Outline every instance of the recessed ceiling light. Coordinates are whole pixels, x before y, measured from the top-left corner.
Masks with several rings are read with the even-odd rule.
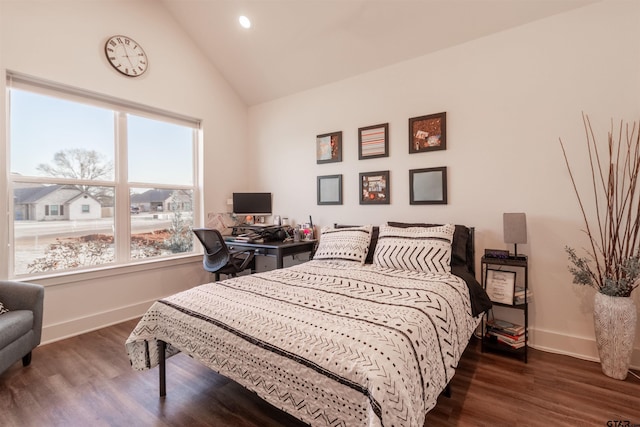
[[[251,27],[251,22],[248,17],[247,17],[243,15],[239,17],[239,22],[242,27],[247,29]]]

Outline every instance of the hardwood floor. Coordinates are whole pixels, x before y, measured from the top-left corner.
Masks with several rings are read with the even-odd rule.
[[[305,425],[271,406],[240,386],[218,375],[187,356],[180,354],[167,361],[167,398],[158,398],[158,371],[135,372],[130,367],[123,343],[137,321],[129,321],[118,325],[39,347],[34,351],[32,365],[25,369],[19,362],[0,375],[0,426],[190,426],[291,427]],[[532,350],[526,365],[517,359],[481,352],[479,342],[473,339],[463,357],[452,383],[452,398],[440,397],[437,406],[428,414],[425,426],[573,426],[640,425],[640,380],[630,374],[625,381],[612,380],[602,374],[598,363]],[[625,420],[628,424],[606,424],[615,420]]]

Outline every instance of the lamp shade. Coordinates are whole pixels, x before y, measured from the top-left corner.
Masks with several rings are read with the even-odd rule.
[[[525,213],[503,213],[503,227],[504,243],[523,244],[527,242],[526,217]]]

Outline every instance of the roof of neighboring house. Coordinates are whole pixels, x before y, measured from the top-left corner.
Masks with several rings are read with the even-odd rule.
[[[80,190],[72,186],[64,185],[49,185],[45,186],[35,187],[18,188],[14,189],[14,205],[36,203],[44,197],[54,192],[64,188],[78,191],[75,194],[66,201],[67,203],[73,200],[83,194],[93,198],[91,195],[84,193]]]
[[[69,203],[81,198],[86,198],[84,199],[90,198],[98,203],[100,203],[97,199],[90,194],[86,192],[81,192],[67,200],[67,203]]]
[[[172,190],[154,189],[150,189],[143,193],[137,194],[133,194],[131,197],[131,203],[159,203],[167,201],[172,195],[175,192],[180,194],[185,192],[182,190]]]
[[[51,193],[58,190],[62,186],[56,185],[51,185],[49,186],[34,187],[24,188],[20,188],[14,189],[14,204],[20,204],[34,203],[42,198]]]
[[[131,197],[131,203],[150,203],[163,202],[169,198],[174,190],[167,190],[151,189],[139,194],[133,194]]]

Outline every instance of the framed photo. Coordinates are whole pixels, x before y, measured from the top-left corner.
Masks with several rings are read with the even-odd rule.
[[[409,119],[409,153],[417,153],[429,151],[442,150],[446,150],[446,112],[434,114]]]
[[[333,175],[317,176],[317,205],[342,205],[342,174],[337,175]]]
[[[316,148],[317,164],[338,162],[342,162],[342,131],[318,135],[316,136]]]
[[[516,272],[512,271],[506,271],[491,269],[486,269],[486,292],[492,301],[495,302],[504,304],[513,305],[514,299],[514,292]]]
[[[447,204],[447,167],[436,167],[434,168],[415,169],[409,170],[410,202],[411,205],[433,204]]]
[[[366,159],[384,157],[389,157],[389,152],[388,123],[376,125],[360,128],[358,130],[359,160]]]
[[[360,173],[360,204],[390,204],[389,179],[389,171],[379,171],[377,172],[372,172]]]

